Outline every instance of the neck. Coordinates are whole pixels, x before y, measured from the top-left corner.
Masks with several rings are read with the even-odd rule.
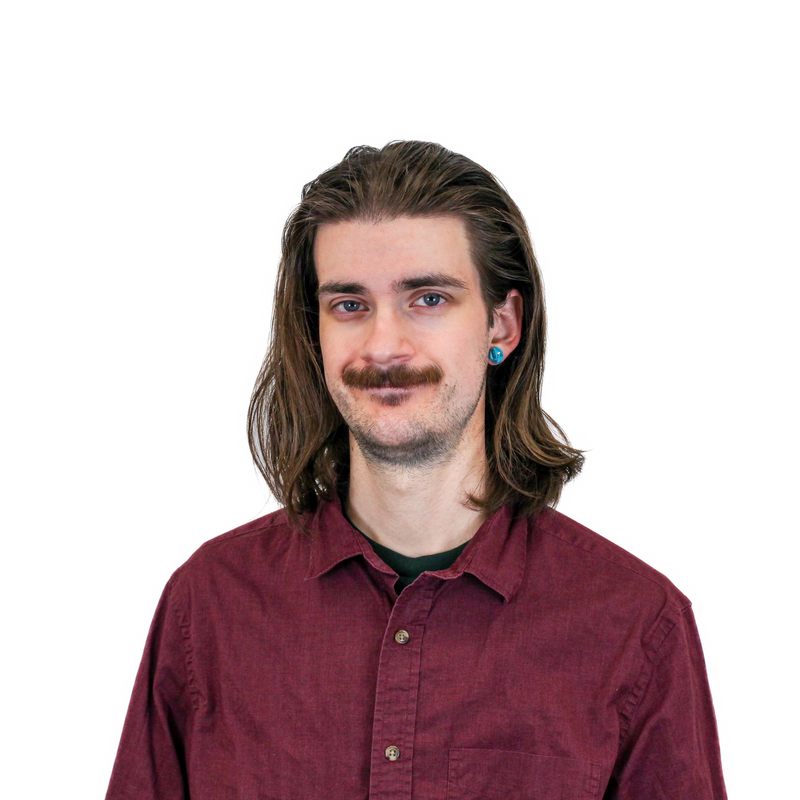
[[[352,523],[371,539],[402,554],[414,557],[447,551],[471,539],[486,517],[484,512],[474,510],[465,505],[468,491],[475,494],[482,490],[482,479],[487,468],[483,436],[465,439],[446,462],[413,469],[392,467],[383,468],[367,462],[351,435],[350,440],[350,471],[345,510]]]

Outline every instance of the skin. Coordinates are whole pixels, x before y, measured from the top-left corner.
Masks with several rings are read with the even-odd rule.
[[[465,225],[459,217],[401,217],[379,223],[348,221],[320,225],[315,239],[314,255],[319,285],[319,333],[327,388],[349,428],[350,478],[345,508],[353,523],[372,539],[410,557],[447,551],[471,539],[486,516],[465,506],[466,491],[479,492],[486,465],[484,440],[485,384],[489,348],[499,346],[507,358],[521,338],[522,297],[512,289],[494,315],[493,326],[487,327],[487,310],[481,295],[478,272],[471,259]],[[412,288],[394,285],[400,280],[439,273],[454,277],[462,287],[448,286],[439,278]],[[388,395],[373,391],[379,386],[396,388]]]

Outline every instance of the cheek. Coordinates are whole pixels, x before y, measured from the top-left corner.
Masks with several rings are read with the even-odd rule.
[[[320,321],[319,328],[319,336],[320,348],[323,355],[331,364],[341,361],[344,356],[352,347],[352,342],[348,340],[348,331],[343,330],[344,326],[335,322],[327,321]]]
[[[323,335],[320,335],[320,349],[322,360],[323,373],[326,383],[330,386],[332,377],[336,374],[335,361],[335,351]]]
[[[456,338],[450,349],[449,357],[457,360],[470,370],[478,369],[488,361],[488,353],[490,346],[490,336],[488,332],[484,334],[479,330],[470,333],[462,332],[461,336]]]
[[[324,356],[332,358],[335,357],[337,337],[333,335],[337,332],[332,329],[331,323],[321,320],[318,327],[320,348]]]
[[[477,346],[473,345],[468,351],[466,343],[450,358],[448,363],[445,367],[454,377],[453,382],[464,392],[471,394],[482,386],[486,376],[486,367],[488,363],[486,356],[488,349],[485,353],[481,345]]]
[[[482,379],[484,368],[484,362],[488,364],[488,334],[485,340],[480,332],[476,333],[462,328],[446,341],[433,346],[429,351],[425,351],[449,373],[458,376],[457,381],[467,381],[471,383]]]

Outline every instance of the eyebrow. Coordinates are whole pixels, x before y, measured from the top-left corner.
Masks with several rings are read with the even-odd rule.
[[[436,286],[467,290],[468,286],[466,282],[451,275],[439,272],[433,272],[421,275],[405,278],[392,282],[391,287],[395,293],[412,290],[429,286]],[[316,292],[316,298],[328,294],[367,294],[369,289],[363,284],[356,282],[328,281],[319,286]]]

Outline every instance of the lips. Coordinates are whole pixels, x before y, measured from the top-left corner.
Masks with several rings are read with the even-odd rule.
[[[372,393],[378,394],[380,396],[388,396],[401,395],[409,392],[416,387],[411,386],[409,387],[398,388],[390,387],[373,388],[366,390]]]

